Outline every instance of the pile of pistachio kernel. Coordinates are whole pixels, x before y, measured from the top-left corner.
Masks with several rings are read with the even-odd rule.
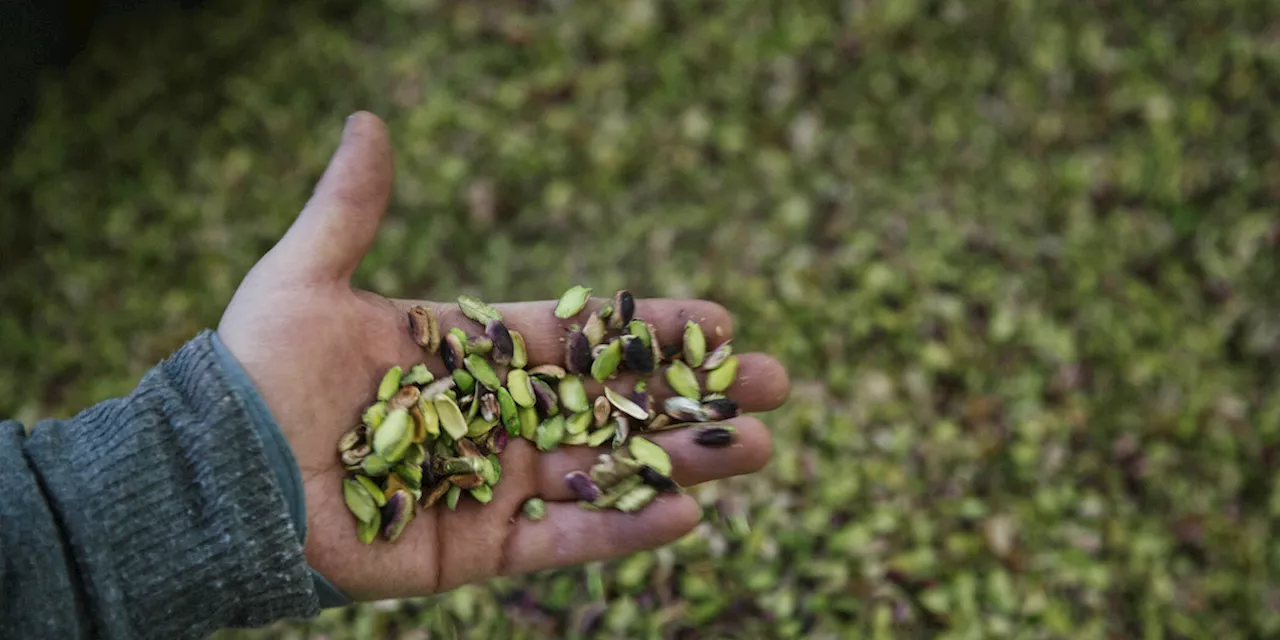
[[[584,508],[638,511],[661,493],[682,490],[671,478],[672,466],[666,451],[640,434],[729,419],[739,414],[737,404],[723,395],[736,379],[738,360],[727,340],[708,354],[705,336],[696,321],[686,323],[681,344],[662,348],[654,326],[635,316],[635,299],[624,289],[565,333],[564,363],[529,366],[523,335],[507,328],[499,311],[475,297],[459,296],[459,310],[482,328],[473,335],[458,327],[442,333],[435,311],[418,305],[408,311],[411,336],[429,355],[438,353],[450,375],[437,380],[425,364],[414,365],[407,373],[397,365],[386,372],[360,423],[342,436],[337,450],[348,475],[343,482],[344,501],[357,520],[359,540],[370,545],[379,533],[393,543],[413,520],[417,507],[430,508],[443,498],[453,511],[465,493],[478,502],[488,503],[501,476],[499,456],[511,438],[522,437],[544,452],[563,445],[612,446],[588,472],[571,472],[564,479]],[[561,296],[553,313],[563,320],[583,312],[592,289],[575,285]],[[640,379],[630,393],[605,388],[604,395],[589,401],[584,378],[605,383],[627,372]],[[732,426],[700,426],[694,441],[708,448],[732,444]],[[644,379],[661,370],[674,393],[656,411]],[[537,520],[545,516],[545,503],[533,497],[522,508],[526,517]],[[707,372],[705,394],[694,371],[700,368]]]

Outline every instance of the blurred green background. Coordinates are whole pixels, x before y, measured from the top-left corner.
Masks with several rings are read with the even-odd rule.
[[[447,299],[466,291],[495,301],[553,297],[572,282],[651,295],[717,299],[736,313],[740,348],[775,353],[793,374],[792,400],[767,418],[777,434],[777,456],[764,472],[699,489],[706,522],[675,546],[612,563],[495,581],[432,598],[362,605],[239,637],[485,638],[518,637],[820,638],[854,637],[1253,638],[1280,635],[1280,293],[1280,157],[1280,3],[1078,0],[827,2],[369,0],[211,3],[200,11],[150,14],[103,24],[68,71],[41,84],[39,109],[0,177],[4,275],[0,298],[0,414],[34,420],[127,392],[150,366],[203,327],[215,326],[238,281],[289,224],[325,165],[347,113],[368,108],[390,123],[399,167],[394,203],[358,283],[388,295]]]

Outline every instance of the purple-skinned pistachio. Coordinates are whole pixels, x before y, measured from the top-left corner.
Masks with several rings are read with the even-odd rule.
[[[565,483],[576,496],[580,500],[587,502],[593,502],[601,497],[601,490],[587,473],[580,471],[573,471],[565,476]]]

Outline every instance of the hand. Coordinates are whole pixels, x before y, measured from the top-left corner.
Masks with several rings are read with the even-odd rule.
[[[247,371],[289,441],[304,480],[308,522],[305,550],[310,565],[355,600],[427,595],[491,577],[614,558],[669,543],[691,530],[701,517],[696,500],[685,494],[665,494],[638,513],[580,510],[562,480],[567,471],[589,468],[599,452],[580,445],[540,454],[529,442],[516,437],[501,455],[503,474],[489,505],[463,499],[452,513],[442,504],[420,511],[399,540],[363,545],[356,538],[356,521],[343,503],[341,485],[344,473],[335,450],[340,435],[358,422],[385,370],[396,364],[407,368],[424,360],[438,377],[446,372],[438,357],[428,355],[410,338],[406,311],[412,304],[431,304],[440,315],[442,331],[457,325],[475,333],[478,327],[459,313],[456,304],[389,299],[350,288],[349,279],[371,245],[390,196],[394,170],[386,127],[376,116],[361,112],[349,118],[341,143],[307,205],[282,239],[246,276],[220,322],[218,334]],[[771,456],[771,435],[757,419],[743,416],[730,421],[737,427],[736,443],[728,449],[707,449],[694,444],[688,431],[672,430],[652,436],[671,455],[675,480],[686,486],[761,469]],[[710,348],[732,336],[732,321],[723,307],[703,300],[638,299],[636,315],[656,325],[664,344],[678,343],[686,319],[695,319],[705,330]],[[553,316],[554,301],[497,304],[509,328],[526,337],[530,365],[563,362],[562,335],[569,322]],[[786,372],[778,362],[760,353],[740,357],[739,378],[728,394],[747,412],[779,407],[790,390]],[[519,516],[521,504],[532,495],[547,500],[547,518],[534,522]],[[649,386],[658,402],[670,393],[658,375]]]

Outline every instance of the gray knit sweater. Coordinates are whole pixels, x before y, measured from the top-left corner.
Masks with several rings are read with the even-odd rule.
[[[0,638],[200,638],[220,628],[261,626],[280,619],[315,617],[322,604],[340,604],[340,595],[324,592],[328,585],[308,569],[302,549],[306,523],[300,476],[288,446],[247,377],[213,333],[206,330],[148,373],[129,396],[100,403],[67,420],[45,420],[28,431],[16,421],[0,422]]]

